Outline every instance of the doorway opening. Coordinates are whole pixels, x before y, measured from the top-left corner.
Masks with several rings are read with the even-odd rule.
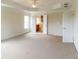
[[[47,15],[39,15],[35,16],[37,15],[32,15],[31,18],[30,27],[30,31],[33,33],[38,33],[47,34]]]
[[[43,16],[36,16],[36,32],[41,32],[42,34],[43,30]]]

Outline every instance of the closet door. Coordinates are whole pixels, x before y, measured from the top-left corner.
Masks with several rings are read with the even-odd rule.
[[[72,12],[68,11],[70,12],[64,12],[64,13],[63,17],[64,15],[63,20],[63,42],[73,42],[73,28],[74,30],[73,23],[73,19]]]

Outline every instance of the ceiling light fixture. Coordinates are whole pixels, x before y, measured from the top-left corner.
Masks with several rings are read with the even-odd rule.
[[[36,4],[38,0],[32,0],[33,4],[32,2],[32,7],[35,8],[36,8]]]
[[[32,7],[35,8],[37,6],[33,4],[32,3]]]

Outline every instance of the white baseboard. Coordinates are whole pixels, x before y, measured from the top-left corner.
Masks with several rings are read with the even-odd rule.
[[[78,47],[77,49],[75,42],[74,45],[76,49],[77,53],[78,51]]]
[[[10,36],[6,38],[0,40],[5,40],[16,37],[27,33],[29,32],[25,32],[23,33],[19,33],[16,35]]]
[[[63,41],[63,43],[75,43],[72,41]]]
[[[57,36],[62,37],[62,35],[60,35],[50,34],[48,33],[47,35]]]

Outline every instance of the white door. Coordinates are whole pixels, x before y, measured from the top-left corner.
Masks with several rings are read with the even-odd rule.
[[[64,16],[63,19],[63,42],[73,42],[73,17],[71,12],[65,12],[63,16]]]
[[[46,34],[47,34],[47,15],[43,15],[43,33]]]

